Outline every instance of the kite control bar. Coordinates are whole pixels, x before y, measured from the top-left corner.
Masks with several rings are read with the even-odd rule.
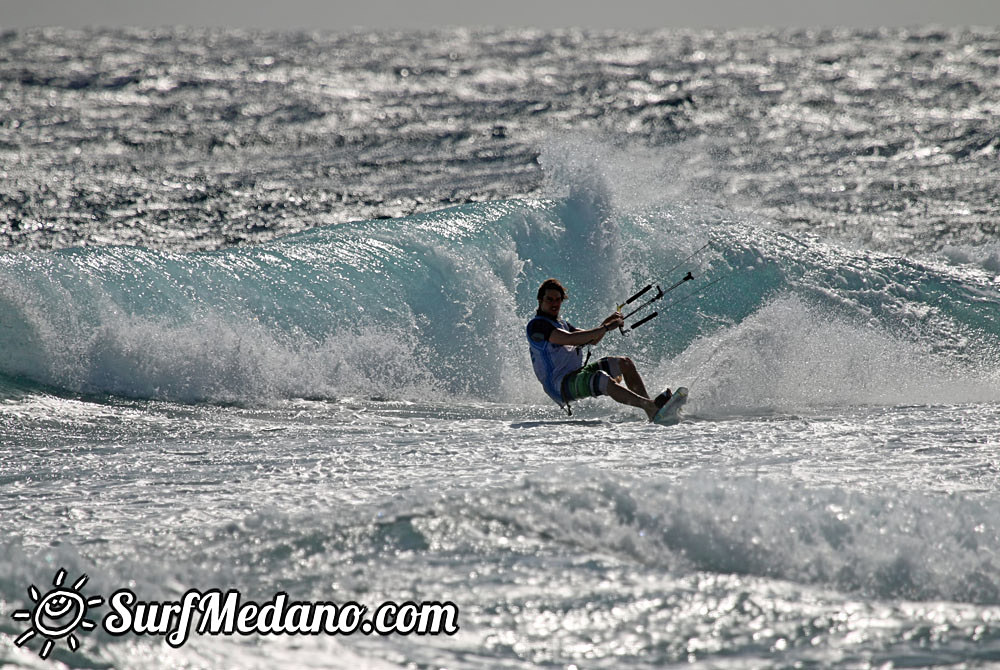
[[[657,284],[648,284],[617,307],[619,312],[626,306],[641,298],[655,286],[656,294],[622,317],[625,321],[651,304],[657,301],[686,282],[696,279],[689,270],[682,278],[671,285],[667,289],[663,289]],[[674,306],[702,292],[725,277],[721,277],[677,300],[670,302],[662,311]],[[688,263],[692,258],[711,246],[711,240],[696,250],[667,272],[667,275],[671,274],[679,268]],[[629,326],[629,330],[633,330],[658,316],[659,311],[655,311],[646,315],[633,324]],[[624,336],[626,332],[623,326],[618,329]]]
[[[657,294],[627,314],[622,318],[627,319],[650,304],[659,300],[685,282],[696,279],[689,270],[684,277],[664,290],[656,284]],[[669,270],[668,275],[672,273],[707,248],[712,244],[711,240],[692,253],[675,266]],[[636,300],[653,288],[654,284],[649,284],[618,306],[617,311]],[[630,326],[628,330],[633,330],[656,317],[660,313],[656,311],[649,314]],[[625,335],[624,327],[619,327],[620,332]]]
[[[754,270],[753,265],[743,269],[731,271],[727,274],[720,276],[679,298],[671,300],[667,305],[642,317],[636,322],[628,327],[628,330],[633,330],[653,319],[661,313],[703,294],[718,283],[737,275]],[[657,301],[686,282],[697,278],[689,271],[680,279],[665,289],[656,284],[648,284],[617,307],[618,312],[644,295],[655,287],[656,294],[623,316],[623,320],[627,320],[651,304]],[[666,274],[671,274],[686,263],[692,258],[710,246],[713,242],[709,241],[675,266]],[[627,334],[624,325],[618,329],[623,335]]]
[[[683,278],[664,290],[659,285],[655,285],[656,289],[656,294],[623,316],[623,319],[626,320],[653,303],[661,299],[668,293],[679,287],[682,283],[695,279],[691,272],[687,272]],[[645,287],[618,306],[618,312],[627,305],[635,301],[653,288],[654,284],[650,284]],[[630,326],[628,330],[633,330],[654,318],[660,313],[655,310]],[[625,333],[624,326],[619,328],[620,332],[624,335]]]

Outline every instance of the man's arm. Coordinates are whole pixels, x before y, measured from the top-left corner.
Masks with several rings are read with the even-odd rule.
[[[599,343],[607,332],[621,326],[624,322],[620,313],[616,313],[604,320],[601,326],[587,330],[578,330],[571,332],[558,328],[553,330],[548,339],[552,343],[556,345],[580,346]]]

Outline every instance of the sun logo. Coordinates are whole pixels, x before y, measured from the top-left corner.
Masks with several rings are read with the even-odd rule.
[[[48,657],[56,641],[65,637],[71,650],[76,651],[79,646],[79,641],[73,633],[79,627],[89,631],[96,627],[95,622],[86,618],[87,608],[103,604],[103,598],[97,595],[86,600],[80,590],[89,578],[84,574],[69,588],[64,588],[63,584],[67,574],[61,567],[54,577],[53,584],[55,588],[42,596],[34,584],[29,587],[28,594],[35,604],[32,610],[18,610],[12,616],[16,621],[31,620],[31,626],[14,641],[19,648],[37,634],[46,639],[38,654],[43,660]]]

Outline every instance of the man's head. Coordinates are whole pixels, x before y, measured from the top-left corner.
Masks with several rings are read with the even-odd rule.
[[[552,318],[558,318],[562,302],[567,298],[567,291],[557,279],[551,278],[544,281],[538,289],[537,297],[539,305],[538,310]]]

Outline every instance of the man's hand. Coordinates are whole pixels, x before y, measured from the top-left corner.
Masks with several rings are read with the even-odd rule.
[[[596,344],[600,342],[606,333],[620,327],[624,324],[624,320],[620,312],[616,312],[605,319],[599,328],[594,329],[595,336],[591,343]]]
[[[602,322],[602,326],[609,330],[622,327],[624,324],[624,319],[620,311],[616,311],[615,313],[608,317]]]

